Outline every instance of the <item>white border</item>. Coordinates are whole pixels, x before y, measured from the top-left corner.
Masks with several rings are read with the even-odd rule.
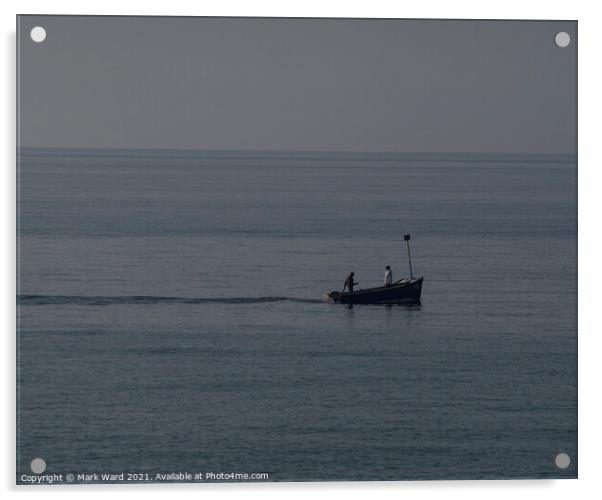
[[[211,498],[224,495],[249,498],[269,498],[342,495],[348,498],[362,498],[367,495],[383,498],[436,498],[457,499],[505,498],[512,496],[553,499],[596,498],[602,488],[598,481],[598,467],[602,464],[600,430],[602,420],[600,397],[602,329],[596,313],[602,283],[600,235],[602,228],[600,157],[601,79],[602,42],[600,10],[593,1],[551,1],[505,0],[501,2],[450,0],[413,2],[374,0],[306,0],[297,2],[250,0],[211,2],[102,0],[96,3],[77,1],[9,1],[1,3],[3,46],[3,106],[4,112],[2,143],[5,154],[2,172],[2,275],[3,360],[2,451],[0,455],[0,487],[9,494],[28,497],[43,491],[52,497],[86,493],[100,495],[162,497],[166,494],[188,493]],[[451,18],[504,19],[558,19],[579,21],[579,430],[579,480],[521,481],[349,483],[204,484],[120,486],[14,487],[15,469],[15,256],[15,16],[19,14],[203,15],[242,16]]]

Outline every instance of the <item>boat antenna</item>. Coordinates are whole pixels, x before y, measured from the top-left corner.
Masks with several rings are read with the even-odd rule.
[[[411,260],[410,247],[409,243],[410,239],[410,234],[405,234],[403,238],[407,245],[408,256],[410,273],[410,278],[413,279],[412,265]]]

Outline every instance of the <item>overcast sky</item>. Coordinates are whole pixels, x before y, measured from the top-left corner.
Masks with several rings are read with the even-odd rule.
[[[20,144],[26,147],[156,148],[364,151],[441,152],[576,153],[576,22],[559,22],[288,19],[24,16],[18,17]],[[553,35],[565,30],[574,38],[568,48],[557,48]],[[47,30],[46,41],[34,44],[28,32],[38,24]]]

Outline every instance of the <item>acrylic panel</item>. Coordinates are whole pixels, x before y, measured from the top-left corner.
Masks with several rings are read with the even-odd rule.
[[[549,478],[577,478],[577,148],[576,109],[577,23],[573,21],[150,17],[22,15],[17,17],[17,484],[65,484],[167,482],[352,481]]]

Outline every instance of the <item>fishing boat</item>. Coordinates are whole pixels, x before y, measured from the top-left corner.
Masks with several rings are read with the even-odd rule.
[[[382,286],[352,291],[333,291],[324,293],[323,297],[326,301],[345,304],[415,304],[420,303],[423,280],[423,277],[418,278],[414,278],[412,270],[410,250],[409,246],[410,234],[405,234],[404,239],[407,245],[410,273],[410,277],[401,279],[387,286]]]
[[[414,304],[420,302],[423,277],[417,279],[413,278],[400,280],[388,286],[384,286],[358,290],[351,292],[344,292],[334,291],[325,293],[324,297],[327,301],[345,304]]]

